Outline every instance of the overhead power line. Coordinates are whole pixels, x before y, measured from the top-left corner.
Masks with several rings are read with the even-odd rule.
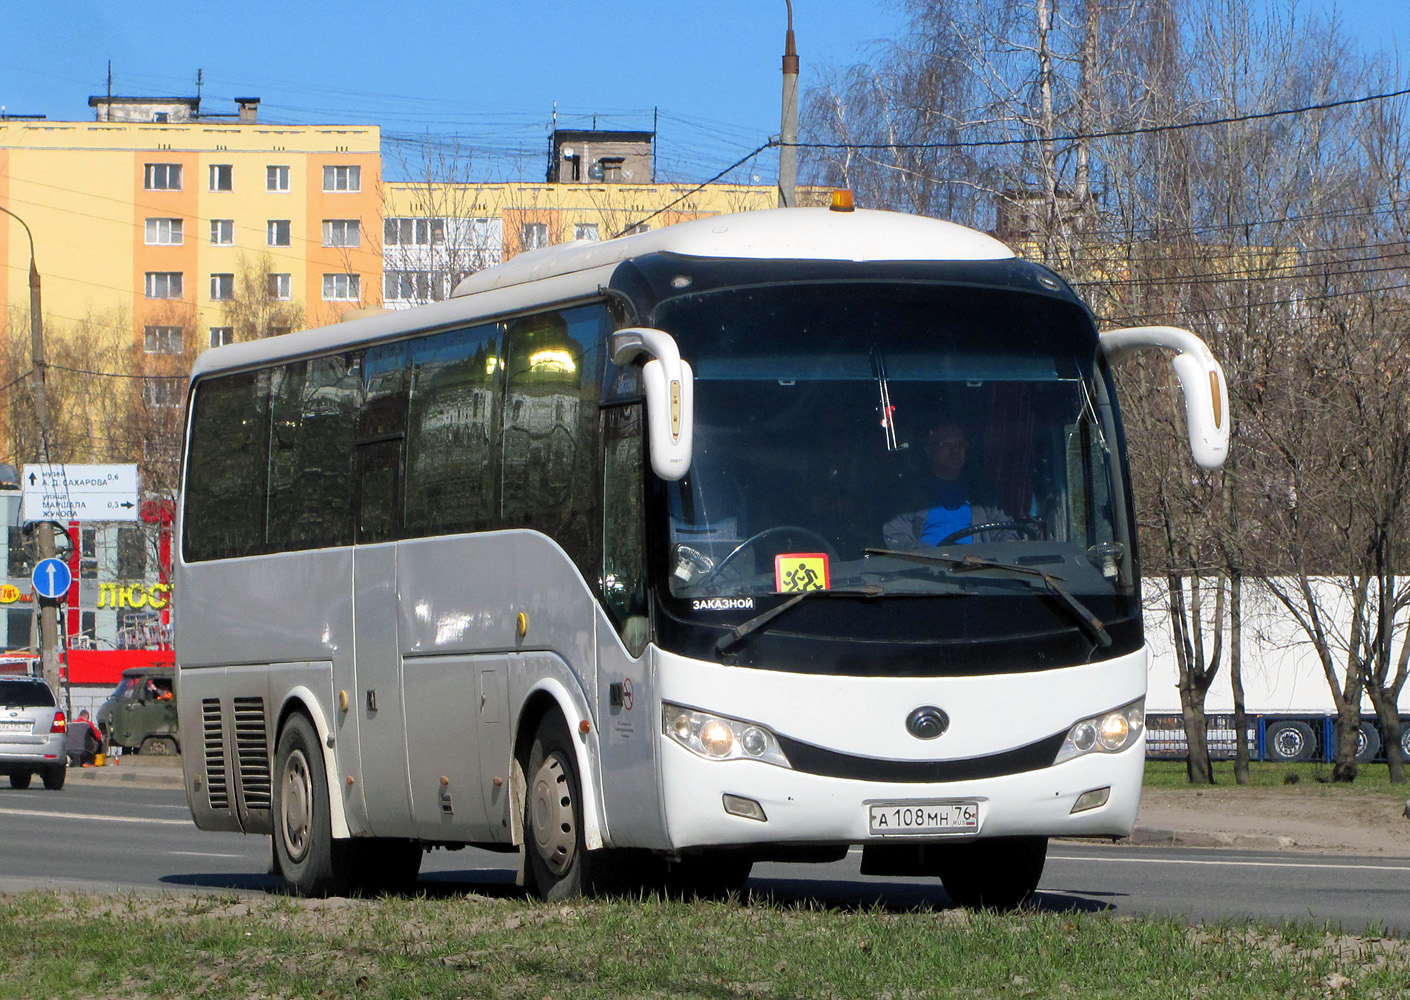
[[[921,143],[791,143],[798,148],[865,150],[932,149],[961,149],[999,147],[1049,142],[1062,143],[1180,131],[1295,115],[1397,98],[1410,95],[1410,87],[1400,90],[1291,108],[1188,122],[1134,127],[1100,132],[1074,133],[1047,138],[1036,137]],[[768,145],[782,145],[775,138]]]

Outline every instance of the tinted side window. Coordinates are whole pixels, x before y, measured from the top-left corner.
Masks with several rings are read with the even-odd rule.
[[[402,522],[402,456],[407,417],[409,372],[409,346],[405,341],[367,349],[362,360],[363,400],[357,445],[358,508],[356,542],[384,541],[398,537]]]
[[[418,340],[411,345],[411,389],[407,436],[405,504],[405,534],[413,536],[485,529],[495,524],[494,495],[495,446],[498,424],[501,326],[494,324],[470,329],[451,331]]]
[[[601,345],[610,327],[606,307],[594,305],[543,313],[509,322],[505,339],[506,384],[502,476],[502,515],[505,526],[531,527],[556,538],[590,580],[598,574],[593,528],[598,522],[597,481],[597,410],[604,359]]]
[[[269,422],[268,372],[250,372],[204,380],[197,385],[191,421],[190,449],[184,494],[183,553],[185,560],[194,561],[254,554],[264,550]]]
[[[349,544],[352,535],[351,488],[354,451],[353,443],[362,384],[351,357],[342,355],[289,364],[274,370],[270,452],[270,500],[268,541],[274,551]]]

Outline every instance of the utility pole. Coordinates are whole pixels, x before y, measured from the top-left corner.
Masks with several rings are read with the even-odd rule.
[[[785,0],[788,16],[784,55],[782,61],[783,80],[779,172],[779,207],[796,207],[796,174],[798,118],[798,88],[799,58],[796,51],[791,0]]]
[[[46,367],[43,342],[40,277],[37,267],[33,237],[27,223],[8,209],[0,205],[0,210],[21,224],[29,241],[31,258],[29,271],[32,368],[30,375],[31,392],[40,439],[39,459],[46,464],[51,460],[48,447],[49,431],[46,391]],[[41,658],[44,680],[56,691],[59,685],[58,634],[58,605],[56,600],[42,600],[39,612]],[[42,518],[37,525],[37,539],[40,558],[51,558],[56,554],[53,523]]]

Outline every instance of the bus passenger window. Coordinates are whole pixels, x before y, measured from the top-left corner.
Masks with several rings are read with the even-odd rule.
[[[395,537],[400,513],[400,473],[401,439],[376,442],[359,446],[360,483],[357,528],[357,541],[362,544],[389,540]]]

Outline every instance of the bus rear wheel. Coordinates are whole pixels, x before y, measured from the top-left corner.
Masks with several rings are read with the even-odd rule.
[[[291,890],[301,896],[345,895],[350,886],[351,848],[348,841],[334,840],[331,834],[329,792],[320,744],[311,722],[303,715],[295,714],[288,719],[277,742],[274,791],[274,842],[278,866]]]
[[[1037,887],[1045,864],[1048,838],[1043,836],[989,838],[945,846],[943,850],[937,850],[934,865],[946,892],[957,905],[970,909],[1014,910],[1028,902]]]

